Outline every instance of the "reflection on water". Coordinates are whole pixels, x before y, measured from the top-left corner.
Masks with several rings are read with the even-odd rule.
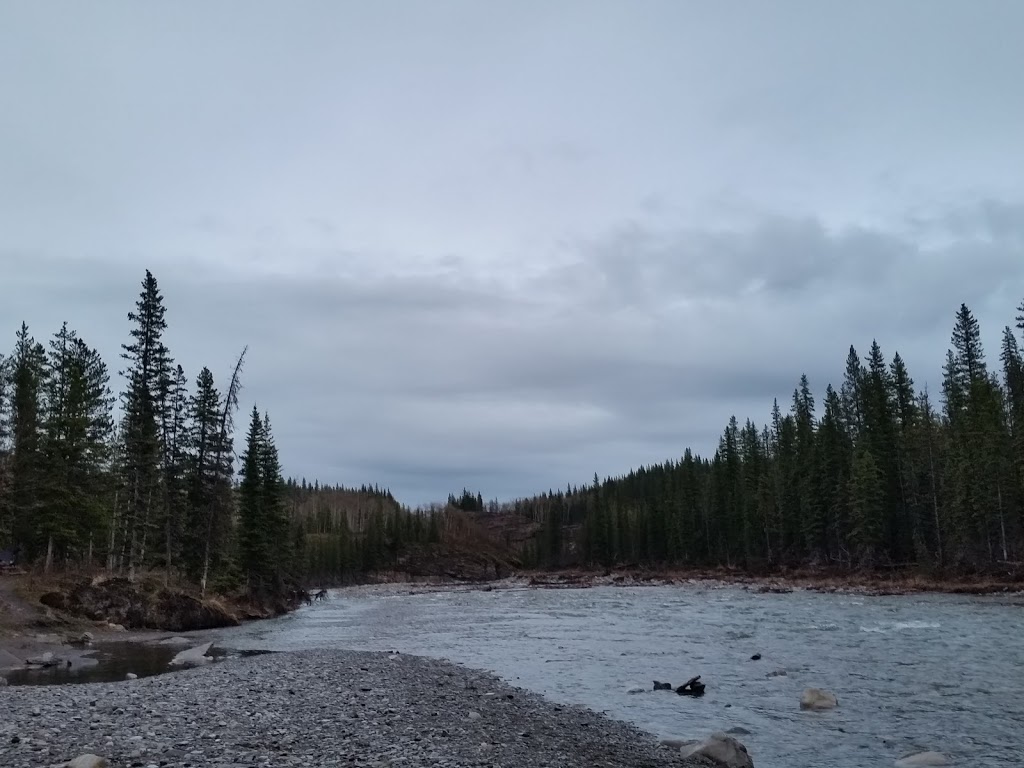
[[[689,738],[738,726],[752,733],[741,738],[760,766],[857,768],[889,764],[908,751],[934,748],[977,768],[1020,764],[1024,701],[1018,692],[1023,681],[1022,598],[927,595],[871,598],[801,592],[761,595],[737,588],[687,587],[604,587],[585,590],[505,590],[407,595],[390,588],[339,593],[331,600],[287,616],[228,631],[223,640],[233,647],[281,650],[326,647],[400,651],[439,657],[495,672],[508,680],[562,702],[583,704],[666,737]],[[663,692],[627,693],[633,687],[651,688],[655,678],[679,684],[700,673],[707,695],[698,699]],[[805,687],[822,687],[836,692],[840,709],[823,713],[801,712],[799,698]]]
[[[10,685],[46,685],[70,683],[91,683],[124,681],[130,672],[140,678],[176,671],[183,668],[169,666],[170,662],[179,651],[189,646],[119,641],[100,643],[85,656],[71,659],[71,666],[63,665],[48,668],[28,667],[5,671],[3,675]],[[209,652],[209,656],[215,661],[239,655],[244,656],[268,652],[263,650],[231,651],[214,647]]]
[[[73,659],[70,667],[63,665],[49,668],[27,667],[3,673],[10,685],[42,685],[68,683],[106,682],[124,680],[130,672],[142,677],[158,674],[166,670],[170,661],[179,649],[161,645],[126,642],[112,642],[98,645],[88,656]]]

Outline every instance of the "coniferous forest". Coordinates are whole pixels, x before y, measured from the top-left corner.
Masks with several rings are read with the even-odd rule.
[[[331,580],[387,565],[397,542],[438,539],[438,520],[412,514],[379,489],[323,488],[283,479],[269,416],[253,406],[245,434],[238,440],[235,423],[246,351],[225,366],[226,378],[217,382],[211,369],[204,366],[192,382],[163,339],[167,326],[165,302],[154,276],[147,270],[127,328],[120,358],[122,391],[113,393],[112,370],[98,352],[65,323],[46,342],[37,340],[24,323],[16,333],[12,354],[0,358],[0,550],[16,551],[19,563],[46,573],[102,569],[134,580],[139,573],[159,574],[167,584],[194,584],[203,592],[245,589],[254,594],[279,594],[314,577]]]
[[[680,459],[642,468],[620,477],[517,501],[508,509],[541,525],[539,536],[525,548],[525,559],[537,567],[641,565],[696,567],[729,566],[757,573],[807,565],[841,570],[915,567],[933,573],[979,573],[1016,571],[1024,554],[1024,302],[1012,326],[1005,326],[997,361],[989,359],[982,345],[980,325],[966,304],[956,312],[938,397],[916,386],[899,353],[888,359],[876,341],[863,354],[850,347],[843,380],[816,399],[806,376],[801,376],[788,404],[774,403],[767,425],[731,418],[713,455],[705,459],[687,450]]]
[[[216,592],[279,594],[310,583],[339,583],[389,571],[452,574],[451,562],[475,558],[473,574],[495,575],[517,567],[548,569],[571,567],[732,568],[756,574],[803,566],[838,571],[911,568],[949,574],[1014,570],[1024,558],[1024,305],[1003,334],[997,363],[983,349],[979,324],[965,304],[956,312],[939,394],[917,387],[898,352],[888,359],[876,341],[863,354],[850,347],[843,380],[818,399],[803,375],[787,404],[774,403],[767,424],[730,419],[712,456],[704,458],[687,449],[680,458],[586,485],[502,503],[464,489],[441,505],[412,511],[379,486],[330,486],[284,478],[269,415],[253,404],[243,434],[235,434],[246,354],[221,363],[222,381],[206,366],[191,381],[164,341],[166,305],[153,275],[147,271],[128,323],[117,372],[122,383],[115,394],[109,364],[66,323],[42,342],[22,323],[10,354],[0,359],[0,549],[16,549],[19,562],[40,572],[101,571],[134,579],[140,574]]]

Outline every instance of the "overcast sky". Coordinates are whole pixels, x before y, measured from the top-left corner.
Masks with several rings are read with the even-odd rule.
[[[250,346],[240,422],[254,402],[271,414],[286,473],[351,485],[379,482],[410,505],[441,499],[465,485],[489,498],[523,495],[681,455],[687,445],[709,454],[730,414],[766,422],[774,396],[786,405],[802,371],[820,396],[829,380],[838,385],[849,344],[864,353],[876,336],[888,358],[899,349],[917,383],[936,392],[955,309],[963,300],[979,315],[990,359],[1024,294],[1024,4],[1016,0],[693,2],[678,0],[315,2],[0,2],[0,328],[9,349],[22,319],[42,339],[66,320],[116,368],[144,270],[152,269],[166,297],[169,347],[192,381],[205,363],[223,385],[242,346]]]

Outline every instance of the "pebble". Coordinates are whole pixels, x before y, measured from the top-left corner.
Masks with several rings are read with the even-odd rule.
[[[633,768],[637,766],[696,768],[710,764],[659,747],[653,735],[583,708],[555,704],[538,695],[511,687],[492,675],[439,660],[402,654],[399,665],[385,653],[322,650],[260,655],[119,683],[17,686],[0,689],[0,765],[9,768],[46,768],[91,752],[109,760],[111,765],[141,768],[181,768],[201,766],[324,766],[328,765],[467,768],[471,766],[591,768]],[[22,734],[49,730],[46,753],[35,752],[19,742]]]

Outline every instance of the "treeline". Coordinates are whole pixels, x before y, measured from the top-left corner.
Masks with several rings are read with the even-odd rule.
[[[236,455],[234,417],[238,407],[245,350],[235,363],[225,386],[219,389],[209,368],[202,368],[192,386],[163,339],[167,327],[165,302],[154,276],[147,270],[135,308],[127,315],[131,327],[121,352],[123,388],[116,396],[111,388],[111,371],[98,352],[65,323],[44,346],[21,324],[11,355],[0,358],[0,549],[15,549],[19,562],[44,572],[101,569],[133,579],[140,573],[159,573],[167,584],[197,584],[203,592],[243,589],[254,595],[278,595],[310,583],[339,583],[394,566],[409,545],[440,543],[447,526],[443,510],[410,511],[377,486],[346,488],[283,478],[269,416],[253,405],[241,455]]]
[[[703,459],[687,449],[681,460],[645,467],[614,479],[517,501],[505,507],[543,526],[523,557],[535,566],[597,565],[730,566],[754,571],[812,565],[844,569],[914,566],[945,572],[980,572],[1018,567],[1024,553],[1024,352],[1013,327],[1004,328],[998,366],[988,364],[977,320],[965,304],[958,310],[944,367],[940,404],[935,404],[927,388],[918,391],[899,353],[887,361],[877,341],[863,357],[851,346],[841,387],[828,386],[818,403],[806,376],[802,376],[785,413],[776,400],[768,425],[730,420],[712,457]],[[1016,320],[1016,331],[1024,331],[1024,303]]]
[[[164,300],[154,276],[147,270],[135,308],[127,316],[131,326],[121,354],[123,387],[116,397],[111,388],[111,371],[98,352],[65,323],[45,345],[34,338],[25,324],[17,331],[13,353],[0,360],[0,544],[16,549],[20,562],[39,566],[43,570],[99,567],[134,578],[142,571],[160,570],[166,581],[187,581],[221,589],[245,584],[257,589],[279,589],[296,575],[299,554],[295,547],[270,545],[291,541],[283,485],[268,418],[254,413],[243,460],[242,485],[236,483],[233,415],[237,410],[244,350],[223,388],[218,388],[210,368],[201,368],[191,389],[182,366],[176,364],[164,340],[166,325]]]
[[[375,572],[396,569],[401,558],[410,548],[438,544],[446,537],[447,517],[443,510],[436,508],[416,512],[398,503],[389,491],[365,485],[357,489],[287,480],[285,490],[291,519],[303,544],[301,570],[307,582],[333,584],[358,581]]]

